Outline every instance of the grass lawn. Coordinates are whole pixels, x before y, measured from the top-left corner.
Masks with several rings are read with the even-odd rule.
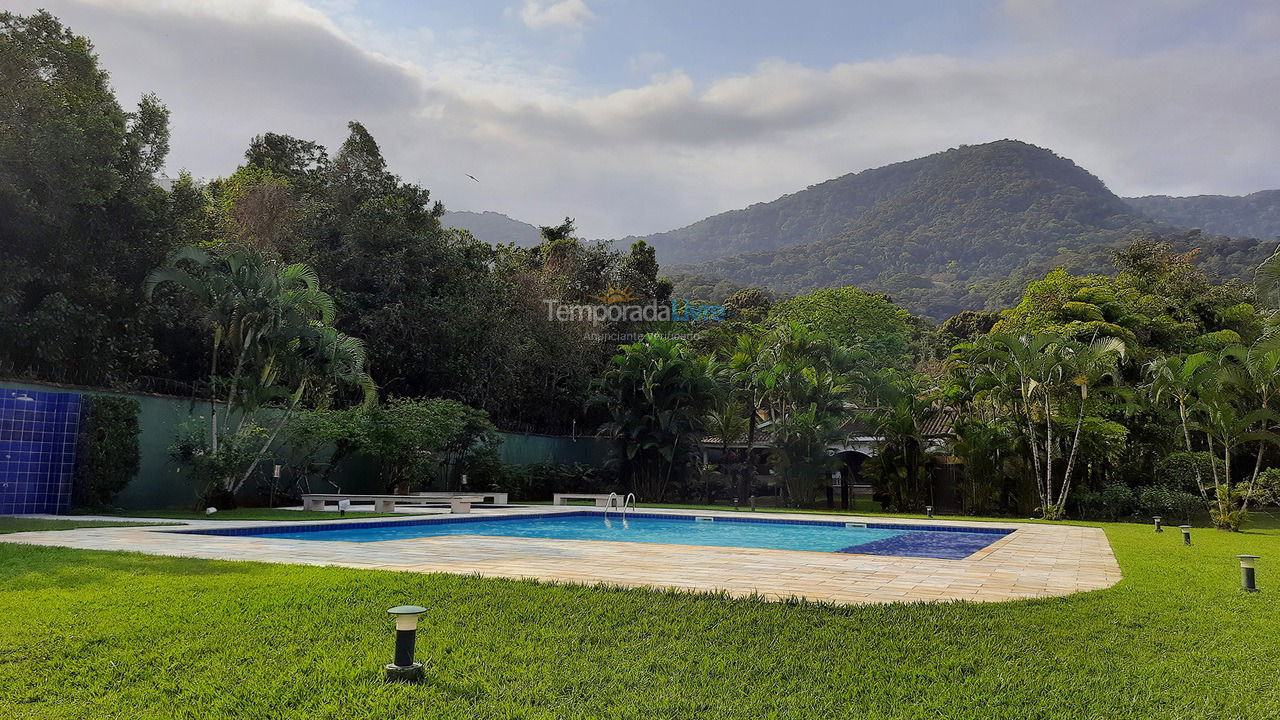
[[[183,559],[0,544],[0,717],[11,718],[867,718],[1259,718],[1280,716],[1280,530],[1272,528],[1233,534],[1197,529],[1192,547],[1183,547],[1178,531],[1156,534],[1145,524],[1104,524],[1126,577],[1112,589],[1052,599],[998,603],[845,607],[776,603],[702,595],[552,585],[469,577]],[[392,624],[384,609],[404,602],[427,606],[419,636],[419,659],[429,662],[428,682],[420,686],[385,686],[379,676],[392,651]],[[1239,592],[1236,553],[1261,554],[1258,594]]]
[[[45,519],[21,517],[0,516],[0,534],[36,531],[76,529],[78,528],[170,525],[175,523],[141,523],[118,521],[107,521],[64,519]],[[9,546],[2,546],[1,551]]]
[[[230,520],[239,521],[252,520],[293,521],[332,520],[357,518],[408,517],[404,514],[393,514],[369,512],[347,512],[344,519],[337,511],[312,511],[271,508],[239,508],[220,511],[208,516],[204,512],[185,509],[142,510],[124,510],[108,512],[93,512],[102,515],[112,514],[133,518],[156,518],[186,520]]]

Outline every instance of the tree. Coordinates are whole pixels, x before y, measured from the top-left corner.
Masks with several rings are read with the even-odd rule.
[[[1195,453],[1192,440],[1192,409],[1198,404],[1198,391],[1217,381],[1218,370],[1217,359],[1212,353],[1202,352],[1183,356],[1167,356],[1152,361],[1147,367],[1148,388],[1153,402],[1172,401],[1177,408],[1182,438],[1186,453]],[[1198,490],[1203,498],[1208,502],[1209,494],[1202,471],[1197,463],[1193,470]]]
[[[1236,452],[1250,442],[1276,444],[1280,439],[1264,427],[1276,420],[1276,414],[1268,410],[1240,411],[1226,398],[1214,398],[1200,401],[1201,421],[1196,424],[1204,433],[1210,453],[1219,452],[1223,462],[1211,464],[1213,485],[1210,497],[1210,518],[1216,527],[1238,532],[1253,499],[1260,468],[1256,465],[1252,475],[1243,482],[1237,482],[1233,475],[1232,460]]]
[[[471,466],[495,459],[500,440],[496,430],[485,413],[452,400],[437,398],[420,399],[397,398],[370,412],[367,430],[363,435],[362,449],[380,461],[384,487],[390,490],[418,482],[421,486],[430,486],[429,478],[434,475],[443,483],[448,483],[457,472],[466,473]]]
[[[231,503],[280,431],[306,398],[326,402],[337,387],[356,386],[363,390],[365,405],[373,402],[377,392],[365,369],[364,344],[329,327],[335,313],[332,298],[321,290],[318,275],[303,264],[283,265],[252,252],[237,249],[215,255],[192,247],[174,253],[165,266],[153,272],[147,282],[148,292],[169,282],[188,292],[205,311],[205,323],[210,333],[208,453],[218,458],[225,439],[251,430],[257,434],[256,412],[269,404],[280,402],[286,407],[273,430],[266,432],[257,456],[243,455],[243,468],[233,464],[220,468],[226,474],[218,479],[224,503]]]
[[[766,338],[766,344],[757,380],[767,390],[762,396],[765,400],[775,452],[771,459],[780,472],[793,504],[810,504],[819,488],[825,482],[834,463],[826,450],[840,438],[842,428],[850,417],[849,403],[856,393],[852,372],[852,367],[865,359],[866,355],[857,355],[836,343],[828,336],[799,323],[779,325]]]
[[[746,434],[748,419],[743,407],[741,399],[730,384],[718,384],[715,402],[708,412],[704,420],[705,431],[718,439],[721,453],[718,470],[726,478],[733,480],[740,477],[744,470],[749,472],[749,463],[743,461],[747,459],[731,452],[730,445],[736,442]],[[710,473],[708,473],[703,500],[709,504],[712,500],[710,485]],[[727,379],[723,372],[719,380]]]
[[[911,340],[912,330],[909,313],[893,304],[886,296],[852,287],[822,289],[787,300],[775,306],[766,323],[770,328],[793,323],[801,323],[827,336],[837,345],[848,348],[860,348],[868,353],[869,365],[867,369],[889,367],[904,368],[910,366],[913,350]]]
[[[1003,458],[1011,452],[1011,428],[1007,428],[1007,423],[987,421],[981,418],[969,416],[960,418],[955,422],[952,434],[951,452],[964,461],[964,479],[958,489],[966,512],[976,515],[988,514],[998,506],[1003,470]]]
[[[108,385],[125,384],[159,362],[151,334],[155,328],[144,311],[141,288],[144,277],[179,242],[189,213],[202,211],[176,202],[153,181],[169,147],[168,112],[154,96],[144,95],[133,113],[121,109],[89,41],[73,33],[43,10],[27,17],[0,12],[0,188],[0,241],[6,252],[0,267],[0,361],[16,373],[57,380]]]
[[[884,488],[891,496],[894,507],[900,510],[916,509],[931,500],[926,464],[933,439],[926,434],[925,428],[941,411],[939,391],[927,377],[887,369],[876,382],[875,406],[861,415],[870,425],[870,432],[877,437],[877,463]]]
[[[697,451],[705,430],[704,419],[715,398],[714,370],[708,359],[694,356],[678,342],[650,334],[642,342],[622,346],[602,379],[600,400],[611,417],[601,428],[601,433],[614,440],[614,462],[618,463],[642,501],[661,502],[673,480],[682,478]]]
[[[968,369],[982,376],[981,383],[1019,423],[1026,434],[1026,448],[1031,458],[1042,514],[1049,519],[1059,519],[1064,516],[1084,428],[1089,417],[1090,391],[1101,383],[1114,379],[1115,364],[1123,354],[1123,344],[1112,338],[1099,338],[1088,344],[1050,334],[1027,336],[993,334],[972,345],[962,347],[962,354],[969,354]],[[1060,425],[1069,434],[1070,442],[1061,448],[1054,429]],[[1064,456],[1067,463],[1061,474],[1055,473],[1055,459]]]

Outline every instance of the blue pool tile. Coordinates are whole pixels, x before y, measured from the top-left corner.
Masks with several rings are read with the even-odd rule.
[[[925,531],[908,532],[894,537],[877,540],[844,548],[838,551],[843,553],[955,559],[963,559],[995,542],[994,534],[1009,534],[1009,530],[990,528],[960,531],[949,528],[936,527]]]

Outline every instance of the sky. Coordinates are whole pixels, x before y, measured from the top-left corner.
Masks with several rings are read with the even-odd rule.
[[[609,238],[671,230],[713,214],[769,200],[830,178],[967,144],[1013,137],[1051,149],[1093,172],[1118,194],[1239,194],[1280,187],[1280,4],[1272,0],[921,0],[759,1],[737,0],[7,0],[8,9],[27,13],[44,6],[93,43],[124,105],[154,91],[172,111],[169,175],[184,169],[206,179],[234,172],[252,136],[271,130],[318,141],[336,152],[350,119],[364,123],[378,140],[393,172],[425,186],[452,210],[494,210],[537,225],[574,217],[583,236]]]

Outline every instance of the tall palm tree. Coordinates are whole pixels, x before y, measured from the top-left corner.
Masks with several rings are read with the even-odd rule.
[[[1268,409],[1240,412],[1225,396],[1201,402],[1202,421],[1196,423],[1204,433],[1211,453],[1221,452],[1221,468],[1213,464],[1213,490],[1209,507],[1211,519],[1217,528],[1238,531],[1251,501],[1257,478],[1256,472],[1242,486],[1234,481],[1231,461],[1235,452],[1249,442],[1275,445],[1280,439],[1265,427],[1276,420],[1276,414]]]
[[[1112,338],[1095,338],[1090,344],[1052,334],[1024,335],[993,334],[971,347],[969,363],[972,369],[987,376],[985,383],[1006,402],[1025,429],[1043,515],[1055,520],[1064,514],[1086,416],[1090,389],[1109,379],[1114,380],[1116,364],[1124,351],[1123,344]],[[1065,453],[1059,451],[1060,439],[1055,438],[1055,427],[1060,421],[1064,407],[1075,402],[1077,410],[1069,444]],[[1065,454],[1066,465],[1059,482],[1055,469],[1055,456]]]
[[[1194,453],[1191,431],[1192,421],[1192,409],[1198,401],[1197,393],[1202,392],[1217,383],[1220,377],[1217,357],[1208,351],[1184,356],[1168,356],[1156,359],[1147,365],[1146,372],[1148,379],[1146,389],[1150,392],[1153,402],[1158,403],[1166,399],[1171,400],[1177,407],[1186,452]],[[1210,501],[1205,481],[1197,462],[1195,466],[1195,476],[1198,489],[1205,500]]]
[[[1062,345],[1059,356],[1064,365],[1064,375],[1068,384],[1078,389],[1078,412],[1072,441],[1059,493],[1054,503],[1055,515],[1061,517],[1064,513],[1080,445],[1081,436],[1087,413],[1090,390],[1109,380],[1115,382],[1118,364],[1125,356],[1125,346],[1122,340],[1112,337],[1095,338],[1088,344],[1073,342]]]
[[[739,471],[739,479],[737,485],[737,495],[739,503],[746,503],[755,467],[755,452],[761,411],[766,409],[776,386],[776,370],[769,356],[766,340],[760,333],[748,332],[738,336],[732,355],[724,366],[724,382],[729,386],[731,396],[737,399],[747,420],[746,437],[743,464]]]
[[[1031,459],[1042,510],[1047,513],[1052,501],[1052,422],[1046,421],[1051,418],[1052,402],[1047,392],[1060,380],[1061,366],[1053,359],[1062,337],[1047,334],[1027,335],[991,334],[972,347],[970,365],[994,391],[994,395],[1003,399],[1014,415],[1018,417],[1027,435],[1027,446]],[[1045,420],[1045,442],[1039,443],[1038,420]]]
[[[331,326],[336,311],[332,298],[322,290],[316,272],[304,264],[280,264],[252,250],[236,249],[214,254],[194,247],[174,252],[163,266],[150,274],[147,281],[148,295],[161,285],[171,284],[192,295],[206,308],[206,320],[212,335],[210,362],[210,449],[215,455],[232,418],[239,415],[233,432],[240,432],[260,408],[271,402],[284,402],[287,409],[262,448],[264,452],[305,396],[352,385],[362,389],[367,405],[376,395],[376,388],[366,372],[364,343],[341,333]],[[225,478],[226,490],[233,493],[245,482],[257,463],[256,459],[242,476]],[[222,375],[223,359],[229,360],[230,374]]]
[[[1272,335],[1260,338],[1248,346],[1239,345],[1226,347],[1220,354],[1223,380],[1225,384],[1235,390],[1239,397],[1251,407],[1264,412],[1259,418],[1260,432],[1267,433],[1272,430],[1271,414],[1277,410],[1276,405],[1280,398],[1280,337]],[[1267,443],[1264,436],[1258,443],[1253,470],[1249,476],[1246,504],[1251,497],[1261,471]]]

